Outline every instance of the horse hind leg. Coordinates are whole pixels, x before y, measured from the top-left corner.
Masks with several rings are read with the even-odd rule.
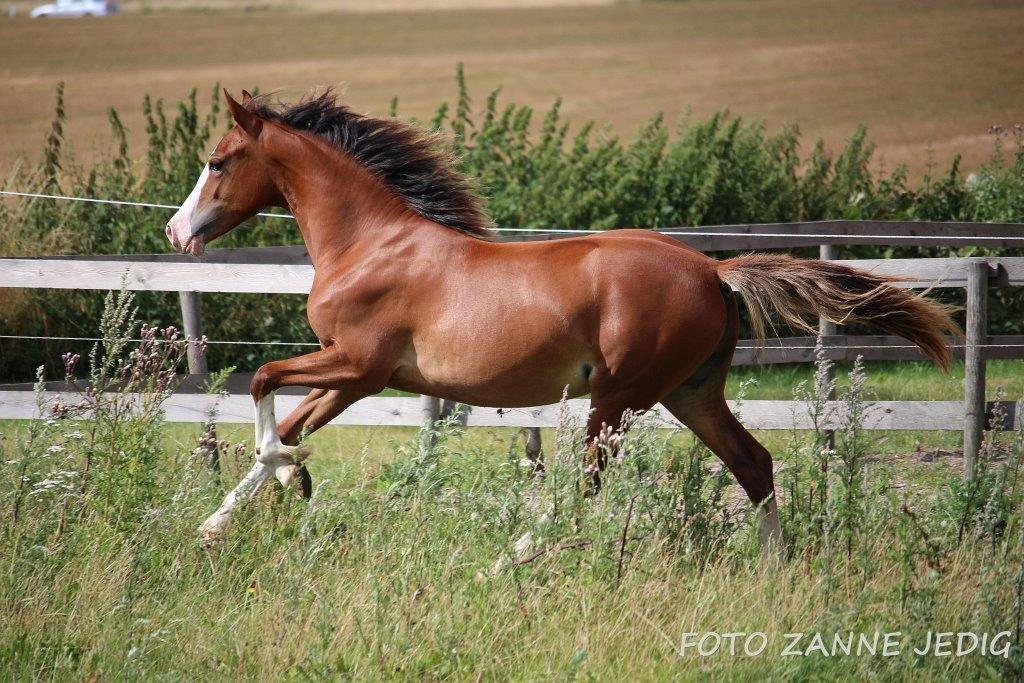
[[[587,494],[593,496],[599,492],[601,484],[600,473],[607,465],[607,457],[615,447],[615,438],[622,428],[623,416],[629,410],[641,412],[650,408],[652,403],[634,396],[627,397],[597,394],[592,395],[590,415],[587,424],[586,446],[591,461],[588,465],[588,487]],[[533,531],[526,531],[515,543],[511,556],[500,558],[491,569],[491,575],[497,575],[512,565],[521,562],[534,551]],[[555,511],[553,504],[541,515],[535,527],[539,529],[551,524]],[[611,444],[606,440],[611,437]]]
[[[684,385],[667,396],[662,403],[673,415],[694,432],[723,462],[735,477],[757,510],[763,558],[782,557],[783,539],[781,524],[774,488],[772,456],[738,421],[726,404],[723,391],[724,372],[720,383],[710,379],[696,386]]]

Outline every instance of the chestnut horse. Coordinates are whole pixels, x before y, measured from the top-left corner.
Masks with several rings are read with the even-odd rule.
[[[400,121],[361,116],[338,104],[331,90],[286,106],[244,94],[241,104],[224,92],[236,125],[218,143],[190,195],[165,230],[175,248],[198,257],[207,244],[269,206],[286,207],[294,215],[316,271],[306,313],[322,349],[298,357],[268,362],[257,371],[250,387],[255,406],[256,459],[250,471],[200,529],[208,540],[224,532],[233,510],[273,476],[287,487],[298,475],[308,489],[299,437],[323,426],[356,401],[389,387],[479,406],[512,407],[541,405],[590,394],[587,440],[592,445],[604,427],[619,428],[625,410],[641,412],[661,403],[721,459],[760,511],[763,547],[781,544],[781,528],[774,495],[772,457],[728,410],[723,391],[738,335],[737,290],[748,307],[756,330],[762,331],[771,308],[787,323],[809,328],[805,318],[821,316],[837,322],[866,321],[913,342],[943,368],[950,358],[943,334],[957,329],[943,306],[888,284],[892,281],[835,263],[756,253],[719,262],[671,238],[647,230],[622,230],[550,241],[506,243],[494,239],[479,199],[434,137]],[[312,388],[300,406],[277,425],[274,410],[275,390],[294,385]]]

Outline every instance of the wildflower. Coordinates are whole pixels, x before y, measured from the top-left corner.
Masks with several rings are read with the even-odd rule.
[[[51,473],[44,479],[36,483],[33,487],[29,495],[34,496],[41,495],[51,490],[59,488],[61,489],[70,490],[71,486],[71,480],[77,476],[78,472],[68,470]]]
[[[73,374],[74,369],[80,359],[80,355],[78,354],[64,353],[61,357],[64,365],[66,374],[69,375]]]
[[[68,405],[58,396],[52,401],[50,408],[51,414],[58,419],[66,417],[70,409]]]

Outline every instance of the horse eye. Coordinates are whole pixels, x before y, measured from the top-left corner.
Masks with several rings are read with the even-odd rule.
[[[214,162],[210,161],[208,165],[210,172],[220,172],[223,168],[223,162]]]

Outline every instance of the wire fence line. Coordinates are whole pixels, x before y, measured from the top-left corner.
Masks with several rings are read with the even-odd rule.
[[[731,237],[740,236],[752,238],[775,238],[798,237],[805,239],[837,239],[859,236],[846,233],[739,233],[730,231],[686,230],[658,230],[659,234],[672,236],[713,237]],[[150,209],[179,210],[179,206],[156,203],[25,192],[9,190],[0,190],[0,196],[30,198],[144,208]],[[584,229],[540,229],[530,228],[496,227],[495,231],[501,233],[565,234],[569,235],[605,233],[610,230]],[[1005,236],[946,235],[933,237],[937,240],[948,241],[994,242],[1009,239]],[[873,234],[862,236],[881,239],[920,241],[930,236],[901,234]],[[255,215],[260,217],[295,220],[291,214],[262,212]]]
[[[195,343],[200,341],[208,345],[248,345],[271,346],[302,346],[321,347],[320,343],[312,342],[259,341],[255,340],[200,340],[189,337],[172,340],[145,340],[151,342],[163,343],[169,341]],[[144,340],[136,338],[119,337],[115,338],[93,337],[61,336],[29,335],[0,335],[0,339],[11,340],[70,341],[86,341],[99,342],[103,341],[140,342]]]
[[[180,206],[155,203],[95,198],[77,197],[73,196],[23,192],[6,190],[0,190],[0,195],[27,198],[34,198],[106,205],[127,206],[142,208],[173,210],[178,210]],[[257,216],[274,218],[294,219],[292,215],[288,214],[266,213],[259,213]]]

